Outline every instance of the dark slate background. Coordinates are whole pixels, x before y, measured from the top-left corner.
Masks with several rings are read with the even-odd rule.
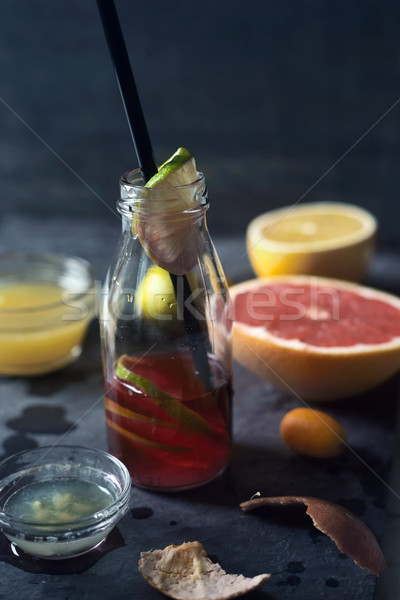
[[[391,248],[397,245],[400,141],[400,44],[400,5],[394,0],[266,0],[205,0],[201,2],[154,0],[150,2],[116,0],[157,158],[162,163],[181,144],[195,152],[199,169],[206,172],[212,203],[209,221],[213,235],[242,235],[249,218],[270,208],[304,200],[334,200],[357,203],[373,211],[381,222],[380,247]],[[137,165],[109,56],[94,0],[2,0],[0,7],[0,152],[1,216],[7,213],[79,215],[83,218],[115,219],[111,211],[118,193],[118,177]]]

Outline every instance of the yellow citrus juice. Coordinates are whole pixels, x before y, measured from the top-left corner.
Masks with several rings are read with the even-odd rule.
[[[30,375],[46,373],[68,364],[80,354],[82,342],[89,323],[93,315],[94,295],[73,293],[56,284],[50,283],[25,282],[5,285],[0,288],[0,373],[12,375]]]

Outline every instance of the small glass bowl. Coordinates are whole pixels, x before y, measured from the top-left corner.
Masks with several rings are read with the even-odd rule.
[[[60,446],[44,447],[15,454],[0,463],[0,529],[11,543],[30,555],[48,559],[64,559],[81,555],[99,546],[128,509],[131,490],[131,482],[129,473],[123,462],[104,451],[76,446]],[[109,500],[108,505],[85,516],[68,520],[60,509],[56,517],[39,520],[26,517],[27,497],[32,498],[32,487],[29,493],[29,486],[35,486],[35,503],[47,502],[49,486],[64,500],[68,483],[77,484],[76,480],[86,486],[97,486],[93,490],[105,493]],[[67,498],[69,502],[82,502],[82,498],[73,495]],[[43,484],[46,497],[40,495],[40,488]],[[63,490],[63,496],[56,489]],[[24,518],[19,517],[25,511]],[[30,501],[29,510],[33,506]]]
[[[83,340],[95,311],[95,287],[94,276],[90,264],[81,258],[45,253],[14,252],[0,255],[0,374],[26,376],[44,374],[58,369],[76,360],[81,353]]]

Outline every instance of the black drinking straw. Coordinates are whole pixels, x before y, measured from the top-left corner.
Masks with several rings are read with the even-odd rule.
[[[143,178],[146,183],[157,171],[157,167],[141,104],[122,32],[118,16],[113,0],[96,0],[111,57],[114,67],[120,92],[132,138]]]
[[[151,143],[135,81],[118,16],[113,0],[97,0],[97,4],[111,57],[114,67],[123,104],[143,179],[146,183],[157,171],[157,167]],[[186,333],[196,369],[203,382],[209,387],[211,381],[206,346],[201,324],[184,301],[189,298],[192,293],[186,276],[183,277],[183,300],[178,292],[177,276],[170,274],[175,291],[178,303],[182,300],[182,310]]]

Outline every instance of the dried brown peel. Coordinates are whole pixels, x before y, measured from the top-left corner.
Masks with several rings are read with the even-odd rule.
[[[349,510],[333,502],[313,497],[283,496],[281,497],[258,497],[239,504],[243,511],[249,511],[264,506],[285,506],[302,504],[307,508],[306,512],[311,518],[315,527],[333,540],[340,551],[353,559],[357,565],[370,571],[376,575],[380,575],[387,567],[386,562],[380,547],[374,535],[367,525]]]
[[[208,558],[205,550],[200,542],[194,541],[176,545],[172,544],[161,550],[159,549],[141,553],[141,557],[139,561],[139,570],[148,583],[164,594],[177,600],[226,600],[240,596],[258,587],[270,578],[270,574],[263,574],[250,578],[235,574],[227,574],[218,563],[214,563]]]

